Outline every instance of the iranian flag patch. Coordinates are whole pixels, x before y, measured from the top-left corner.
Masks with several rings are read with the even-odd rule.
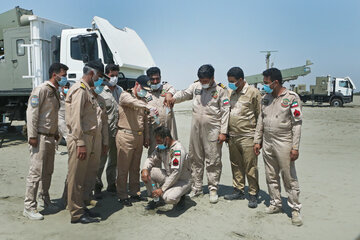
[[[291,106],[291,108],[294,108],[299,106],[297,101],[294,101]]]
[[[223,102],[224,105],[228,105],[229,104],[229,100],[228,99],[224,99]]]
[[[179,150],[175,150],[174,152],[174,156],[177,157],[181,156],[181,151]]]

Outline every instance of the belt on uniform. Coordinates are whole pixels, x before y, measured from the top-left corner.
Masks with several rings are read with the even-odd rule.
[[[39,135],[43,135],[49,137],[55,137],[55,134],[53,134],[47,133],[49,134],[45,133],[38,132]]]
[[[141,136],[142,134],[143,136],[143,132],[141,131],[134,131],[127,129],[122,128],[118,128],[118,130],[119,130],[126,133],[137,135]]]

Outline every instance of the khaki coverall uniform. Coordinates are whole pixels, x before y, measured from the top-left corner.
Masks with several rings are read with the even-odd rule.
[[[178,139],[177,132],[176,123],[174,113],[172,109],[168,108],[164,105],[165,96],[168,92],[175,96],[175,89],[169,83],[163,83],[159,89],[155,90],[149,91],[145,98],[148,104],[148,108],[156,108],[159,113],[158,118],[159,124],[157,124],[153,117],[149,118],[149,126],[150,142],[148,152],[149,157],[155,149],[156,145],[154,130],[159,126],[163,126],[168,127],[170,131],[173,139],[176,140]]]
[[[96,184],[102,188],[103,184],[101,178],[107,161],[106,175],[108,186],[115,185],[116,181],[117,152],[116,143],[116,138],[115,140],[116,135],[118,118],[118,102],[114,97],[110,89],[105,85],[103,92],[99,95],[104,98],[105,102],[106,110],[108,125],[108,134],[109,152],[105,155],[101,155],[100,166],[97,175]]]
[[[46,204],[50,203],[49,189],[51,183],[51,179],[54,168],[55,142],[55,138],[58,134],[58,111],[60,106],[59,93],[57,89],[50,81],[47,81],[42,84],[33,90],[29,99],[26,115],[27,115],[27,130],[28,138],[37,138],[38,143],[37,148],[29,145],[30,155],[30,166],[28,175],[26,181],[26,188],[24,204],[26,210],[36,210],[37,206],[36,196],[39,188],[41,192],[41,197]],[[41,181],[42,187],[38,187]]]
[[[230,113],[228,130],[229,134],[229,147],[230,157],[233,179],[233,187],[244,192],[245,182],[245,177],[246,175],[249,187],[248,191],[250,195],[257,195],[259,189],[258,180],[257,157],[253,150],[253,144],[256,125],[261,106],[261,94],[257,89],[245,83],[245,84],[241,91],[239,89],[235,91],[231,91],[230,98]]]
[[[77,221],[84,213],[84,200],[85,180],[87,175],[89,164],[89,160],[95,152],[95,147],[94,143],[98,125],[97,111],[98,109],[98,103],[89,86],[85,81],[81,80],[75,83],[69,90],[66,99],[66,122],[68,129],[67,145],[69,154],[68,167],[68,175],[67,179],[68,185],[68,207],[70,211],[72,221]],[[78,159],[77,154],[77,147],[84,146],[86,147],[86,158],[83,160]]]
[[[58,125],[59,139],[56,144],[56,148],[57,148],[63,136],[66,141],[67,134],[68,132],[65,119],[65,100],[66,96],[62,93],[60,93],[60,108],[58,112]]]
[[[119,114],[118,129],[116,137],[116,144],[118,153],[117,158],[118,173],[117,180],[117,191],[120,199],[124,199],[128,198],[127,183],[128,175],[129,177],[129,194],[132,196],[136,196],[140,190],[140,164],[143,148],[144,140],[149,139],[148,118],[148,110],[146,107],[146,103],[144,99],[139,99],[134,95],[128,92],[123,92],[120,97],[119,102]]]
[[[164,199],[165,203],[172,204],[177,204],[182,196],[186,194],[191,188],[191,170],[190,163],[187,152],[180,142],[176,141],[173,145],[168,148],[164,150],[160,150],[157,148],[150,157],[148,157],[144,164],[143,169],[149,170],[150,176],[152,181],[149,181],[146,185],[147,190],[150,197],[153,191],[152,184],[153,182],[162,188],[163,194],[162,198]],[[164,168],[159,168],[155,166],[161,166],[162,162]]]
[[[270,94],[266,94],[262,99],[261,106],[261,113],[258,119],[254,141],[255,144],[262,144],[262,152],[265,165],[266,180],[270,197],[270,204],[279,207],[282,205],[280,191],[280,181],[279,174],[281,173],[285,189],[288,195],[288,205],[293,209],[298,211],[302,208],[299,199],[300,190],[295,167],[295,162],[290,160],[290,150],[299,150],[299,146],[301,133],[302,118],[302,114],[299,96],[294,92],[285,89],[279,97],[275,98]]]
[[[206,168],[209,190],[217,190],[222,168],[221,155],[222,144],[218,144],[218,136],[220,133],[227,134],[229,117],[229,105],[228,92],[226,88],[222,83],[218,85],[214,82],[208,89],[202,89],[202,84],[198,81],[191,85],[188,89],[177,92],[174,96],[177,103],[193,99],[193,112],[192,125],[190,139],[189,155],[191,162],[192,170],[193,190],[198,191],[202,190],[204,167],[204,163]]]
[[[94,141],[94,154],[91,154],[89,159],[87,175],[85,179],[84,201],[86,202],[90,200],[95,186],[97,174],[99,169],[100,163],[100,158],[102,154],[102,146],[108,146],[109,135],[108,134],[108,121],[106,113],[105,100],[102,96],[94,94],[98,103],[97,108],[97,126],[96,133]]]

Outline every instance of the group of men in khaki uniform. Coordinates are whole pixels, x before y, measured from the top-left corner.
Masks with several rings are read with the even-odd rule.
[[[184,209],[185,195],[191,190],[189,197],[193,198],[202,194],[204,167],[206,171],[211,204],[218,202],[218,188],[222,167],[221,154],[223,142],[228,142],[233,178],[234,193],[224,196],[227,200],[245,199],[245,178],[249,185],[249,208],[256,208],[259,189],[257,163],[257,156],[262,146],[271,203],[266,213],[276,213],[281,211],[280,189],[278,174],[282,172],[285,188],[289,195],[289,204],[293,209],[293,224],[302,225],[300,214],[299,190],[294,163],[298,156],[302,114],[298,96],[282,87],[281,72],[275,68],[264,71],[264,88],[267,93],[262,99],[258,90],[246,83],[242,70],[236,66],[228,71],[229,91],[223,84],[214,82],[214,68],[208,64],[200,67],[198,71],[199,80],[190,85],[187,89],[177,92],[169,83],[161,83],[160,69],[156,67],[150,68],[145,75],[138,77],[134,87],[129,91],[124,91],[116,85],[119,72],[118,66],[109,64],[104,75],[104,65],[97,60],[85,64],[83,78],[72,86],[66,95],[65,107],[66,111],[67,143],[69,154],[69,167],[67,179],[67,201],[72,223],[89,223],[98,221],[99,214],[91,211],[86,206],[91,199],[93,190],[99,196],[103,186],[101,177],[107,161],[107,179],[109,192],[117,192],[120,203],[124,206],[131,206],[132,202],[148,200],[140,195],[140,163],[143,147],[148,148],[148,157],[141,171],[141,178],[144,182],[150,196],[155,198],[147,204],[147,209],[153,209],[164,203],[174,204],[177,209]],[[48,192],[53,168],[55,145],[55,139],[58,135],[58,125],[49,123],[57,119],[60,102],[57,88],[66,76],[67,67],[61,64],[51,75],[51,79],[34,90],[29,100],[28,115],[28,127],[31,156],[31,163],[27,186],[24,214],[33,220],[44,218],[36,209],[36,193],[41,180],[41,191],[45,204],[52,205]],[[188,100],[193,100],[193,115],[190,142],[189,155],[178,140],[173,105]],[[42,147],[47,151],[38,151]]]

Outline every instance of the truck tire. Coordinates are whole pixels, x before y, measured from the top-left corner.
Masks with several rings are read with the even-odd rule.
[[[341,99],[335,98],[336,99],[332,99],[330,105],[333,107],[342,107],[343,105],[343,103]]]

